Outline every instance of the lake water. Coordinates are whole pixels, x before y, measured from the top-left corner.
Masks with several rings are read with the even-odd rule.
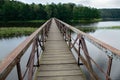
[[[95,26],[96,27],[107,27],[120,26],[120,21],[103,21],[101,22],[96,23],[82,24],[76,24],[76,26],[77,28],[82,27],[89,27],[93,28],[93,31],[91,28],[91,31],[87,30],[89,31],[88,34],[91,34],[89,35],[93,36],[98,39],[116,48],[120,50],[120,36],[119,38],[120,34],[120,29],[94,29]],[[86,41],[87,43],[87,47],[90,55],[96,62],[97,64],[98,62],[99,66],[101,66],[105,71],[105,73],[107,69],[106,69],[108,61],[108,57],[107,56],[104,52],[100,51],[100,50],[90,43]],[[113,62],[111,72],[111,76],[112,80],[120,80],[120,75],[119,77],[120,73],[120,68],[119,70],[120,65],[120,61],[118,60],[113,59]],[[93,69],[94,68],[96,73],[98,73],[101,78],[101,80],[105,80],[105,77],[101,77],[103,76],[97,68],[93,65]],[[84,66],[82,67],[85,73],[87,73],[87,71],[84,67]],[[88,74],[87,75],[88,77]]]
[[[15,48],[23,41],[27,38],[24,36],[21,37],[17,37],[5,39],[0,39],[0,60],[2,60]]]
[[[93,33],[88,33],[91,35],[104,42],[120,50],[120,39],[119,34],[120,36],[120,30],[116,29],[113,30],[111,29],[106,30],[108,29],[103,29],[101,30],[97,30]],[[93,45],[89,44],[88,45],[88,49],[90,53],[91,56],[95,56],[92,58],[95,59],[95,60],[104,70],[108,70],[106,68],[108,62],[108,58],[105,53],[95,48]],[[113,59],[112,69],[111,70],[111,74],[112,80],[120,80],[120,75],[119,77],[120,73],[120,68],[119,70],[120,64],[120,60],[117,60]]]
[[[120,29],[99,29],[95,30],[93,31],[95,32],[91,31],[93,32],[88,32],[88,34],[89,34],[106,43],[120,50],[120,36],[119,38],[120,33]],[[0,39],[0,60],[2,61],[9,53],[10,52],[23,41],[24,41],[26,37],[24,36],[22,37],[14,38],[4,39]],[[107,60],[108,60],[106,54],[101,51],[98,49],[93,45],[88,42],[87,43],[88,51],[90,52],[90,56],[101,66],[102,66],[104,70],[106,70]],[[77,27],[81,27],[79,26],[86,27],[105,27],[116,26],[120,26],[120,21],[104,21],[95,23],[83,24],[76,24]],[[120,61],[116,60],[113,60],[112,70],[111,72],[111,76],[113,80],[120,80],[120,68],[119,70],[120,65]],[[96,70],[94,70],[97,72],[100,72]],[[13,80],[11,79],[6,79],[9,80]],[[104,80],[103,78],[100,79]],[[94,68],[96,67],[94,66],[93,66]]]
[[[75,26],[88,27],[109,27],[116,26],[120,26],[120,21],[100,21],[102,22],[89,23],[84,23],[80,24],[79,22],[79,24],[75,24]]]

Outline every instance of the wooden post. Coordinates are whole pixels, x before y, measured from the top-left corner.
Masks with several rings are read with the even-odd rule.
[[[80,35],[81,39],[80,37],[81,41],[81,43],[82,49],[85,55],[88,67],[89,70],[91,74],[91,76],[93,79],[94,80],[99,80],[99,78],[93,70],[90,58],[89,59],[89,54],[87,48],[84,38],[81,36]]]
[[[67,31],[66,27],[64,27],[64,31],[65,35],[64,34],[65,38],[65,41],[67,41],[67,36],[66,38]]]
[[[69,38],[69,47],[71,50],[71,30],[69,28],[69,36],[68,34]]]
[[[39,67],[40,66],[39,61],[39,51],[38,40],[36,38],[36,42],[37,54],[37,67]]]
[[[42,33],[41,37],[43,49],[44,49],[44,30],[42,28]]]
[[[108,63],[107,74],[109,76],[106,76],[106,80],[111,80],[107,77],[110,76],[111,71],[112,63],[113,58],[109,56],[108,55],[109,59]]]
[[[23,80],[21,70],[20,61],[18,61],[16,66],[17,66],[18,79],[21,80]]]
[[[79,38],[79,42],[78,53],[78,65],[80,65],[80,58],[79,60],[80,52],[80,46],[81,40]]]

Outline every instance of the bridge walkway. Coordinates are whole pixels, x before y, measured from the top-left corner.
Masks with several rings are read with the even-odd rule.
[[[80,68],[77,64],[77,63],[68,46],[63,38],[63,37],[58,28],[54,20],[52,20],[51,27],[50,26],[50,31],[49,31],[47,40],[45,44],[45,49],[40,59],[40,67],[38,67],[38,68],[35,75],[35,80],[85,80],[85,78]]]

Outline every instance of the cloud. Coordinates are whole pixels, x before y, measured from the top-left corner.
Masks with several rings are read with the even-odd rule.
[[[45,4],[55,2],[53,3],[57,3],[56,4],[61,2],[62,3],[67,3],[71,2],[72,3],[81,4],[87,6],[98,8],[120,8],[120,0],[18,0],[20,1],[31,4],[31,3],[35,2],[34,3],[40,4],[39,3]]]
[[[99,8],[120,8],[120,3],[119,5],[120,1],[120,0],[103,0],[105,1],[99,0],[92,0],[89,2],[89,6]]]

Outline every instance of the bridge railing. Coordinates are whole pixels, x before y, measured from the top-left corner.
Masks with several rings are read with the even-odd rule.
[[[64,37],[65,41],[67,41],[68,44],[70,49],[72,50],[73,48],[76,53],[77,53],[78,57],[78,65],[81,65],[80,60],[82,61],[82,62],[86,67],[88,71],[89,73],[90,71],[90,75],[92,79],[97,80],[101,80],[99,76],[95,72],[93,68],[93,63],[97,68],[98,69],[99,69],[104,76],[106,80],[111,80],[110,76],[112,64],[113,57],[115,59],[120,59],[120,50],[117,49],[112,47],[109,45],[105,43],[104,43],[97,39],[91,36],[90,35],[83,32],[68,24],[62,21],[55,18],[56,23]],[[86,45],[86,40],[93,44],[95,46],[99,49],[106,53],[107,57],[108,55],[107,70],[103,70],[102,67],[98,66],[100,65],[96,63],[94,59],[90,56]],[[75,33],[77,36],[75,40],[71,35],[71,32]]]
[[[45,23],[38,29],[32,34],[24,41],[9,54],[0,64],[0,80],[5,80],[7,76],[8,76],[15,66],[16,66],[17,70],[16,68],[18,76],[18,80],[23,80],[27,75],[27,80],[32,80],[35,67],[39,67],[40,65],[39,66],[39,61],[40,51],[41,53],[44,49],[44,43],[46,40],[47,34],[51,23],[51,19],[49,20]],[[23,74],[21,66],[23,66],[20,63],[22,56],[26,54],[25,53],[30,46],[32,46],[32,51],[31,49],[30,55],[26,55],[29,56],[27,63],[28,64],[23,64],[26,65],[26,71],[25,69]],[[36,59],[35,57],[36,55]]]

